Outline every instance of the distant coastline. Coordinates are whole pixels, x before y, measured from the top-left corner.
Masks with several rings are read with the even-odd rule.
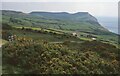
[[[118,34],[118,18],[116,17],[97,17],[98,20],[101,25],[106,28],[110,31],[115,33]]]

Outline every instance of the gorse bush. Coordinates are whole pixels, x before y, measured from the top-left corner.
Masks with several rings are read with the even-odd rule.
[[[50,43],[45,41],[39,40],[36,41],[30,38],[25,37],[21,38],[23,37],[19,38],[18,38],[14,41],[7,44],[3,45],[3,74],[40,74],[112,74],[119,73],[119,68],[118,61],[116,60],[112,61],[112,64],[111,62],[100,57],[97,52],[87,50],[85,51],[71,50],[67,47],[62,45],[63,44],[50,44]]]

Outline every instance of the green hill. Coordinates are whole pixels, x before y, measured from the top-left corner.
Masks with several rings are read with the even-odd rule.
[[[51,12],[36,12],[26,13],[15,11],[5,10],[1,10],[2,12],[2,23],[7,23],[12,26],[19,27],[33,27],[31,28],[35,27],[37,28],[52,29],[50,28],[57,30],[63,31],[69,33],[77,32],[76,33],[80,36],[78,37],[83,38],[85,39],[87,34],[88,36],[90,35],[97,37],[98,40],[110,42],[116,44],[117,44],[118,40],[118,35],[111,32],[106,29],[100,25],[96,18],[91,15],[87,12],[80,12],[72,14],[71,14],[64,12],[57,12],[59,13]]]
[[[32,12],[27,14],[25,13],[13,11],[7,11],[3,10],[2,12],[3,18],[3,22],[9,22],[13,25],[26,26],[38,27],[45,28],[51,28],[65,30],[80,31],[88,32],[98,34],[110,34],[110,32],[106,29],[101,26],[98,22],[97,19],[88,13],[86,12],[81,12],[73,14],[65,13],[67,12],[58,13],[42,12]]]
[[[73,14],[66,13],[64,12],[60,13],[40,12],[34,12],[26,14],[26,13],[19,12],[6,10],[2,10],[2,38],[5,42],[5,43],[2,47],[2,70],[3,74],[117,74],[120,72],[119,61],[119,57],[118,55],[120,54],[119,49],[118,35],[111,32],[101,26],[95,17],[86,12],[81,12]],[[95,40],[91,39],[93,38],[97,38]],[[75,35],[73,34],[76,33]]]

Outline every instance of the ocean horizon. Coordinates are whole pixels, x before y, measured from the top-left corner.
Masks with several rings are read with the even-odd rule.
[[[99,23],[105,28],[114,33],[118,34],[118,18],[116,17],[95,17],[97,18]]]

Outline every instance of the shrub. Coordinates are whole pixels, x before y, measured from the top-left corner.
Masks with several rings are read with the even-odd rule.
[[[3,53],[2,51],[3,57],[3,75],[4,73],[11,74],[16,74],[14,73],[21,74],[114,74],[119,73],[119,65],[117,60],[114,60],[110,61],[106,60],[98,55],[98,53],[93,51],[88,51],[86,48],[86,51],[71,50],[63,45],[61,44],[50,44],[40,40],[40,41],[33,40],[30,38],[25,38],[27,37],[22,38],[22,37],[20,38],[19,38],[15,41],[9,43],[5,45],[3,45]],[[68,45],[69,42],[70,41],[66,41]],[[11,69],[10,71],[8,70]]]

